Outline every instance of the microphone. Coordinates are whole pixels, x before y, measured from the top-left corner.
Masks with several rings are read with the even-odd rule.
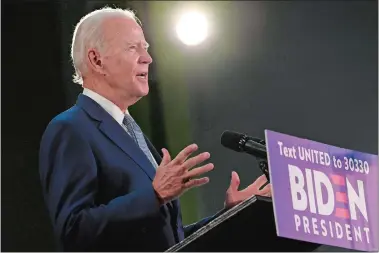
[[[228,148],[237,152],[242,152],[247,153],[256,157],[259,163],[259,168],[265,175],[268,181],[266,182],[270,182],[269,171],[267,160],[267,154],[266,150],[265,141],[236,132],[227,130],[222,133],[221,138],[221,143],[224,147]]]
[[[248,136],[247,135],[227,130],[222,133],[221,138],[221,143],[224,147],[228,148],[237,152],[243,152],[258,157],[258,158],[267,159],[267,154],[265,144],[265,142],[256,138]]]

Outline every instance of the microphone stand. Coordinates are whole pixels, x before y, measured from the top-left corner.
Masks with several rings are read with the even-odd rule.
[[[268,163],[267,158],[262,158],[256,157],[256,159],[258,162],[259,167],[260,169],[265,175],[268,181],[269,182],[270,182],[269,171]],[[265,140],[264,140],[254,137],[245,136],[247,140],[251,140],[260,144],[264,145],[266,148],[266,145]]]

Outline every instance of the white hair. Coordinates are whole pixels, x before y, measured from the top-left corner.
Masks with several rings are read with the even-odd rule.
[[[88,14],[82,18],[77,24],[74,31],[72,40],[71,51],[71,58],[75,72],[73,78],[73,82],[78,84],[83,85],[83,74],[85,74],[87,70],[87,67],[85,63],[86,56],[88,48],[92,47],[102,51],[104,47],[104,41],[102,29],[102,24],[104,20],[108,18],[121,17],[125,17],[130,18],[141,24],[139,20],[135,15],[133,11],[124,9],[116,8],[104,7],[104,8],[96,10]]]

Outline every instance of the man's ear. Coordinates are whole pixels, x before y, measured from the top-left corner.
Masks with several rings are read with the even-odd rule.
[[[91,68],[96,72],[102,74],[104,74],[104,71],[102,58],[99,52],[95,49],[90,49],[91,50],[88,50],[87,56],[88,60],[90,69]]]

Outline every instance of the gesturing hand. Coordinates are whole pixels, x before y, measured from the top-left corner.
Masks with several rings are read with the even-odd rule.
[[[240,180],[238,174],[233,171],[232,174],[230,185],[226,193],[225,206],[226,208],[230,208],[253,196],[254,195],[258,195],[262,196],[271,197],[271,184],[268,184],[261,189],[260,189],[267,181],[266,175],[262,175],[255,180],[254,182],[244,189],[239,191],[238,188],[240,184]]]
[[[214,166],[211,162],[198,168],[190,169],[210,158],[210,154],[208,152],[204,152],[188,159],[189,156],[199,148],[195,143],[186,147],[172,160],[170,154],[166,149],[162,149],[163,155],[162,161],[157,169],[155,177],[152,184],[155,191],[161,204],[167,203],[173,199],[178,197],[188,189],[205,184],[209,182],[209,178],[205,177],[197,179],[193,179],[193,178],[212,170]]]

